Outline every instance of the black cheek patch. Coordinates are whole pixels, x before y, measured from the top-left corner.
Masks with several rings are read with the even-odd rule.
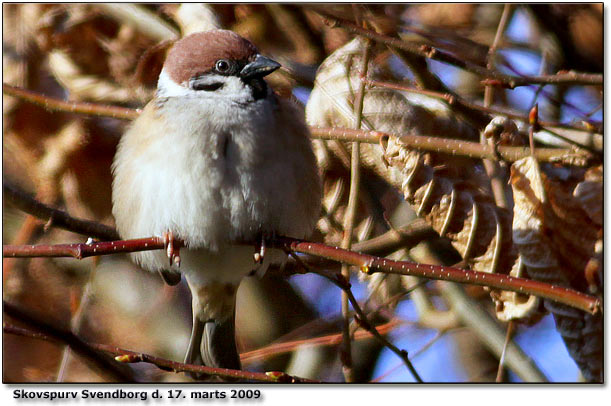
[[[192,86],[193,90],[200,91],[198,90],[211,91],[215,91],[223,87],[224,83],[219,82],[206,84],[202,83],[194,82]]]

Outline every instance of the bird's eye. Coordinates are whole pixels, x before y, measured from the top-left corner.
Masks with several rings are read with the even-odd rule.
[[[231,69],[232,69],[232,65],[230,61],[223,59],[217,61],[215,65],[215,69],[220,73],[223,74],[230,73]]]

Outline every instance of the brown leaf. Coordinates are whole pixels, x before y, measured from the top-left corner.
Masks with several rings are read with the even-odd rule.
[[[528,157],[514,163],[511,169],[511,182],[514,194],[513,238],[530,277],[557,285],[569,287],[586,292],[593,279],[588,276],[602,252],[596,253],[602,229],[600,224],[592,222],[582,206],[582,202],[575,194],[576,187],[586,174],[576,169],[558,168],[551,165],[539,166],[535,159]],[[545,307],[554,315],[557,329],[562,336],[570,353],[586,378],[591,381],[602,381],[602,352],[603,332],[601,315],[593,315],[549,301],[545,301]],[[586,199],[592,206],[596,206],[596,199]],[[597,202],[602,205],[602,198]],[[590,173],[590,177],[597,175]]]
[[[418,215],[422,216],[441,236],[448,237],[459,253],[478,271],[510,273],[517,258],[517,252],[513,247],[511,236],[511,214],[495,205],[487,192],[483,171],[474,160],[412,150],[401,144],[399,140],[391,138],[386,145],[361,144],[362,163],[391,185],[401,190]],[[384,88],[367,89],[364,100],[362,128],[398,134],[433,135],[461,139],[477,139],[477,131],[459,119],[440,101],[427,96]],[[353,128],[355,120],[353,107],[360,82],[360,68],[364,40],[356,38],[327,58],[320,67],[306,109],[308,124],[319,126]],[[316,146],[319,159],[323,165],[329,161],[329,152],[333,152],[339,161],[344,161],[349,146],[338,146],[337,142],[318,142]],[[373,58],[368,69],[373,78],[394,74]],[[505,319],[525,316],[513,310],[505,314],[505,306],[500,306],[498,316]]]

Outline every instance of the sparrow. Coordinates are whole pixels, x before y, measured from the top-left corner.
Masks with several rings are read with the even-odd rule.
[[[193,327],[184,363],[241,370],[235,337],[235,314],[236,294],[240,281],[254,270],[287,257],[281,251],[267,250],[261,265],[254,260],[253,247],[242,243],[255,243],[265,236],[279,235],[307,239],[314,229],[320,213],[321,184],[309,134],[301,109],[292,100],[278,98],[263,78],[280,67],[278,63],[260,54],[252,43],[232,31],[213,30],[189,35],[176,42],[169,51],[160,74],[156,94],[122,136],[113,163],[112,210],[120,236],[126,239],[168,235],[183,243],[179,263],[169,264],[168,255],[161,250],[132,253],[132,257],[142,268],[170,276],[180,273],[186,278],[192,297]]]

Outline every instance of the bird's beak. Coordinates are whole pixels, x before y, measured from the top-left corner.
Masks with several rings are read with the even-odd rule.
[[[257,55],[254,61],[249,63],[241,70],[239,75],[243,79],[261,78],[271,73],[281,67],[281,65],[275,61],[261,55]]]

